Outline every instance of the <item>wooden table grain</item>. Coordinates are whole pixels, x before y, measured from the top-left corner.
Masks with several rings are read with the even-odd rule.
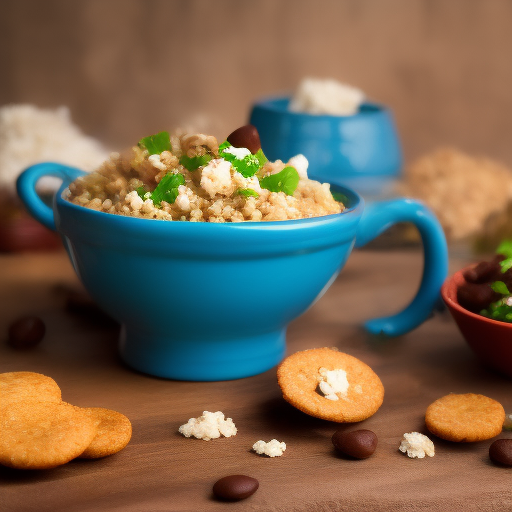
[[[132,420],[133,438],[121,453],[99,460],[76,460],[55,469],[43,471],[0,470],[0,508],[3,512],[168,511],[389,511],[512,511],[512,469],[494,466],[488,459],[489,441],[471,444],[448,443],[432,436],[437,455],[423,460],[410,459],[397,451],[403,432],[425,432],[424,411],[433,400],[450,392],[473,392],[492,396],[512,412],[512,382],[483,368],[474,357],[447,313],[438,313],[415,331],[399,338],[384,340],[366,335],[360,324],[369,317],[394,312],[411,299],[417,287],[423,264],[418,250],[356,251],[328,292],[309,311],[290,325],[287,336],[288,353],[312,347],[334,346],[367,362],[380,376],[385,387],[384,404],[372,418],[358,424],[344,426],[312,418],[292,408],[282,398],[273,369],[261,375],[236,381],[210,383],[178,382],[145,376],[124,366],[117,354],[118,327],[92,312],[68,311],[64,304],[67,288],[80,286],[64,253],[0,255],[0,330],[4,333],[0,349],[0,371],[36,371],[52,376],[61,387],[64,400],[79,406],[104,407],[120,411]],[[205,410],[222,411],[234,420],[239,431],[236,437],[208,441],[183,438],[177,431],[180,425]],[[380,440],[375,455],[364,461],[348,460],[334,453],[330,437],[338,429],[371,428]],[[47,335],[38,348],[18,352],[5,344],[8,323],[23,314],[39,314],[47,324]],[[216,502],[211,491],[214,481],[229,474],[244,474],[258,478],[261,487],[250,499],[235,503]],[[282,457],[269,459],[250,452],[254,441],[275,439],[286,442],[288,448]],[[463,260],[451,260],[452,271],[462,265]],[[499,437],[511,438],[512,432],[503,432]]]

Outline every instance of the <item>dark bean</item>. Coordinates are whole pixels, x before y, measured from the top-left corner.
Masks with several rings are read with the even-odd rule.
[[[259,149],[261,149],[261,144],[259,134],[255,126],[251,125],[246,125],[239,128],[234,131],[227,137],[227,141],[231,143],[235,147],[239,148],[241,147],[246,148],[250,150],[252,154],[256,154]]]
[[[489,449],[489,457],[494,463],[503,465],[508,466],[512,466],[512,438],[510,439],[501,439],[494,441],[491,445]]]
[[[479,284],[466,282],[457,288],[457,300],[462,307],[470,311],[478,313],[485,308],[491,303],[499,299],[502,296],[491,289],[490,284]]]
[[[213,493],[217,498],[230,501],[234,501],[247,498],[256,492],[259,486],[259,482],[254,478],[243,475],[231,475],[220,479],[213,485]]]
[[[39,317],[33,316],[27,316],[17,320],[10,325],[8,333],[8,342],[11,347],[18,349],[30,348],[38,344],[44,337],[46,328],[44,322]]]
[[[471,283],[481,283],[488,282],[494,280],[495,276],[500,272],[500,266],[498,261],[494,260],[490,262],[483,261],[479,263],[475,266],[468,269],[464,271],[463,275],[466,280]]]
[[[370,457],[374,452],[377,446],[378,439],[375,433],[369,430],[363,429],[355,431],[347,432],[341,430],[334,433],[332,437],[332,441],[337,451],[345,455],[359,459],[364,459]]]

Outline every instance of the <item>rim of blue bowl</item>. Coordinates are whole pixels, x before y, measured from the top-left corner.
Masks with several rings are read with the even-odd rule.
[[[297,116],[310,117],[315,119],[326,118],[341,120],[347,120],[356,118],[362,116],[369,116],[378,114],[384,112],[389,112],[389,108],[382,104],[376,102],[368,101],[363,102],[359,108],[358,112],[355,114],[343,116],[342,115],[322,114],[312,114],[305,112],[299,112],[288,110],[288,106],[291,99],[291,95],[283,95],[281,96],[273,96],[260,99],[253,104],[252,108],[261,108],[276,113],[284,114],[292,116]]]
[[[101,246],[115,246],[129,251],[160,254],[172,253],[174,257],[189,257],[218,260],[283,256],[293,253],[306,253],[353,242],[358,221],[364,209],[364,199],[349,188],[338,186],[332,187],[338,191],[343,190],[349,200],[348,208],[341,213],[302,219],[279,221],[209,223],[205,222],[173,221],[125,216],[95,210],[71,203],[64,197],[67,187],[63,185],[56,196],[54,212],[57,231],[72,242],[80,240],[89,244]]]

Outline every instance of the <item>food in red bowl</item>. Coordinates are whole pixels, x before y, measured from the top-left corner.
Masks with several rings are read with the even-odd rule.
[[[508,291],[512,286],[508,283],[510,270],[503,271],[503,263],[507,260],[506,255],[498,255],[492,262],[482,262],[465,268],[457,272],[446,280],[441,289],[441,294],[443,299],[469,346],[483,363],[502,374],[512,378],[512,322],[512,318],[508,321],[499,320],[488,317],[506,318],[508,307],[512,312],[512,306],[507,306],[508,294],[503,292]],[[504,287],[495,283],[502,283]]]

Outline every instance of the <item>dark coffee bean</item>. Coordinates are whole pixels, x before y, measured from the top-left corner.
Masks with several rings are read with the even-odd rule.
[[[508,466],[512,466],[512,438],[510,439],[501,439],[494,441],[491,445],[489,449],[489,457],[494,463],[503,465]]]
[[[466,280],[471,283],[483,283],[493,281],[495,277],[500,271],[501,268],[498,261],[494,260],[490,262],[483,261],[479,263],[475,266],[464,271],[463,275]]]
[[[213,485],[213,492],[216,497],[225,500],[234,501],[247,498],[256,492],[259,486],[259,482],[254,478],[243,475],[231,475],[220,479]]]
[[[10,325],[8,333],[8,344],[14,348],[21,349],[30,348],[38,344],[44,337],[46,328],[44,322],[39,317],[33,316],[27,316],[17,320]]]
[[[375,433],[369,430],[363,429],[355,431],[347,432],[341,430],[334,433],[332,437],[332,441],[337,451],[345,455],[359,459],[364,459],[370,457],[374,452],[377,446],[378,439]]]
[[[485,308],[491,303],[499,299],[502,296],[491,289],[490,284],[479,284],[466,282],[457,288],[457,300],[462,307],[470,311],[478,313]]]
[[[234,131],[227,137],[227,141],[231,143],[235,147],[239,148],[241,147],[246,148],[250,150],[252,154],[256,154],[259,149],[261,149],[261,144],[259,134],[256,128],[252,125],[246,125],[239,128]]]

